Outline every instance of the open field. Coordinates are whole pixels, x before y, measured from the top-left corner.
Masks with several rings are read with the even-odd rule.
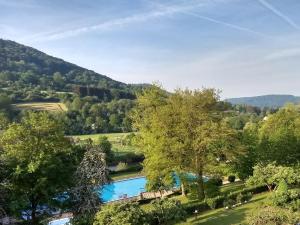
[[[60,112],[67,111],[67,107],[62,103],[58,103],[40,102],[32,102],[28,103],[22,103],[14,104],[13,106],[19,109],[24,110],[28,110],[45,111]]]
[[[262,193],[264,194],[259,194],[254,196],[252,200],[248,203],[233,209],[227,210],[223,208],[222,209],[212,210],[205,212],[198,214],[200,215],[189,217],[186,222],[177,224],[180,225],[189,225],[193,224],[210,225],[225,225],[242,224],[246,221],[246,216],[259,206],[264,202],[265,202],[269,194],[270,193]]]
[[[106,136],[108,139],[112,144],[112,150],[117,153],[122,154],[122,153],[135,152],[139,152],[139,148],[138,150],[136,147],[124,144],[124,140],[129,133],[106,133],[104,134],[99,134],[83,135],[73,136],[74,138],[78,138],[82,140],[91,139],[96,143],[98,143],[97,142],[101,136]]]

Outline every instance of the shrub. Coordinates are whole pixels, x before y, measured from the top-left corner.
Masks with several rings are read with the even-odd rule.
[[[250,192],[246,193],[242,193],[242,192],[238,194],[236,198],[236,202],[239,203],[244,203],[245,201],[249,201],[252,197],[252,193]]]
[[[119,155],[115,155],[114,158],[113,163],[111,164],[115,165],[120,162],[125,162],[129,164],[134,163],[139,163],[143,162],[144,158],[144,155],[142,154],[137,154],[132,152],[128,152],[130,153]]]
[[[249,225],[277,225],[293,225],[298,223],[299,222],[300,214],[298,213],[293,213],[287,210],[281,208],[266,206],[268,207],[261,208],[256,211],[246,218]]]
[[[235,182],[236,177],[234,175],[230,175],[229,177],[228,175],[228,181],[231,183]]]
[[[212,209],[216,209],[222,207],[224,203],[225,197],[223,196],[218,196],[214,198],[207,198],[206,201],[207,205]]]
[[[186,212],[180,202],[175,200],[164,199],[160,199],[152,202],[152,209],[149,214],[149,217],[151,221],[151,224],[166,224],[172,221],[173,222],[177,222],[185,220],[186,216]]]
[[[208,210],[209,208],[208,204],[204,201],[201,202],[197,201],[196,202],[192,202],[184,205],[184,207],[185,211],[189,214],[193,214],[197,209],[198,212],[202,212]]]
[[[218,176],[213,176],[215,177],[211,177],[209,180],[210,182],[215,184],[217,186],[222,186],[223,182],[222,178]]]
[[[244,188],[242,192],[244,193],[251,192],[253,194],[257,194],[268,191],[268,187],[265,185],[261,185],[257,186],[254,186],[246,188]]]
[[[220,193],[220,187],[218,185],[218,181],[216,180],[209,180],[204,184],[205,196],[207,196],[209,198],[215,197],[219,195]]]
[[[224,200],[223,205],[225,207],[232,208],[233,205],[236,204],[236,200],[229,198],[228,198]]]
[[[131,225],[147,225],[149,224],[147,214],[141,209],[137,203],[131,202],[129,203],[121,203],[107,204],[102,207],[100,211],[96,214],[93,225],[118,225],[122,224]]]
[[[124,162],[119,162],[116,168],[116,171],[120,172],[118,171],[124,171],[128,169],[128,164]]]

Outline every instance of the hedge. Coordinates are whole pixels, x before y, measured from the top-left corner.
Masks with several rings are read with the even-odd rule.
[[[136,164],[132,165],[128,165],[128,168],[124,169],[125,170],[115,171],[110,171],[110,174],[121,174],[127,172],[138,172],[142,170],[143,168],[141,164]]]
[[[193,202],[185,204],[184,207],[187,213],[190,214],[194,214],[196,209],[199,212],[197,213],[202,212],[211,209],[223,208],[226,203],[232,202],[236,203],[238,195],[242,195],[246,198],[251,198],[251,196],[250,195],[264,192],[268,190],[267,186],[255,186],[253,187],[245,188],[242,190],[237,191],[233,192],[230,193],[226,196],[221,195],[213,198],[208,198],[204,201],[200,202]]]
[[[193,202],[185,204],[184,207],[185,211],[189,214],[194,214],[197,209],[198,214],[200,212],[202,212],[210,209],[208,205],[205,201],[201,201],[203,202]]]

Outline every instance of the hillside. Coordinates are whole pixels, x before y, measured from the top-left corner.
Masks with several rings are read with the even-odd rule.
[[[242,104],[254,106],[259,107],[281,107],[288,103],[300,103],[300,97],[295,96],[291,95],[266,95],[262,96],[248,97],[234,98],[230,98],[225,100],[233,104]]]
[[[0,39],[0,88],[9,94],[13,94],[14,100],[42,100],[40,99],[34,99],[34,95],[39,98],[45,98],[41,91],[50,90],[57,92],[76,92],[83,97],[89,95],[97,96],[107,100],[125,98],[130,99],[134,98],[134,91],[142,87],[144,85],[131,85],[116,81],[106,76],[65,61],[61,59],[50,56],[33,48],[22,45],[12,41]]]

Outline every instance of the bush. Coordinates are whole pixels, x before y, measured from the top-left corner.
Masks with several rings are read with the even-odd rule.
[[[254,186],[246,188],[245,188],[241,191],[244,193],[251,192],[253,194],[257,194],[268,191],[268,187],[265,185],[261,185],[257,186]]]
[[[224,200],[223,205],[225,207],[232,208],[232,206],[236,204],[236,200],[234,199],[228,198]]]
[[[184,207],[185,211],[189,214],[193,214],[197,209],[197,212],[202,212],[207,210],[210,209],[207,203],[204,201],[201,202],[197,201],[198,202],[193,202],[185,204]]]
[[[214,198],[208,198],[205,200],[208,206],[212,209],[216,209],[222,207],[224,202],[225,198],[224,196],[218,196]]]
[[[282,225],[280,224],[289,225],[293,225],[298,223],[299,222],[300,214],[298,213],[293,213],[287,210],[281,208],[266,206],[268,207],[261,208],[256,211],[246,218],[249,225],[271,225],[275,224]]]
[[[230,175],[229,177],[228,175],[228,181],[231,183],[235,182],[236,177],[234,175]]]
[[[125,162],[129,164],[135,163],[139,163],[143,162],[144,158],[145,158],[143,154],[138,154],[131,152],[129,153],[120,155],[116,155],[115,154],[114,159],[112,163],[114,165],[118,164],[120,162]]]
[[[180,202],[175,200],[164,199],[160,199],[152,202],[152,208],[153,208],[149,213],[149,217],[151,224],[155,225],[158,224],[167,224],[170,222],[175,222],[184,221],[186,217],[186,212]]]
[[[213,183],[217,186],[222,186],[223,182],[222,178],[217,176],[213,176],[215,177],[212,177],[208,180]]]
[[[148,225],[149,223],[147,214],[141,209],[137,203],[131,202],[129,203],[119,203],[107,204],[103,206],[102,207],[100,211],[96,214],[93,225],[118,225],[122,224],[131,225]]]
[[[139,164],[129,165],[126,163],[128,165],[126,169],[118,171],[110,171],[110,174],[122,173],[129,172],[138,172],[142,170],[143,169],[142,165]]]
[[[205,196],[209,197],[207,198],[212,198],[218,196],[220,193],[220,186],[219,188],[217,180],[208,180],[208,181],[204,183]]]
[[[237,195],[236,200],[237,203],[241,203],[241,204],[245,202],[245,201],[249,201],[252,197],[252,193],[250,192],[246,193],[242,193],[241,191],[241,193]]]
[[[117,166],[116,165],[116,170],[117,172],[124,171],[128,169],[128,164],[124,162],[119,162]]]

